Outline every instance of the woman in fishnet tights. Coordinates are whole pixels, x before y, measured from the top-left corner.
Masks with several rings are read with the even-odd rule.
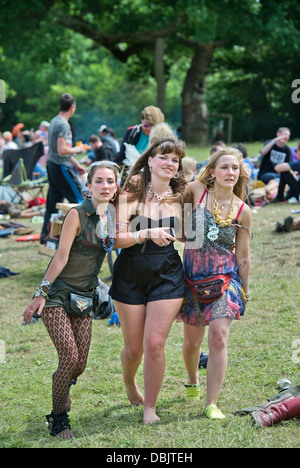
[[[74,436],[69,422],[68,413],[71,403],[69,393],[70,387],[83,372],[86,365],[90,345],[92,324],[91,309],[85,309],[85,298],[91,298],[95,289],[98,285],[98,275],[107,251],[113,247],[113,223],[110,211],[109,202],[115,197],[118,187],[117,182],[119,175],[117,165],[106,161],[101,161],[91,165],[87,181],[90,194],[83,202],[70,210],[66,216],[62,228],[58,249],[47,270],[44,278],[31,303],[25,310],[23,315],[25,323],[30,323],[33,314],[42,315],[43,322],[57,350],[59,363],[58,368],[53,376],[53,408],[52,413],[46,416],[49,424],[50,434],[64,439],[68,439]],[[70,302],[70,293],[76,293],[81,313],[74,315]],[[84,297],[80,299],[78,294]]]

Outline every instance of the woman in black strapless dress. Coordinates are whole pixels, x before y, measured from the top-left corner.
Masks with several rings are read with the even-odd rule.
[[[181,259],[174,247],[175,237],[182,237],[181,231],[183,207],[189,196],[182,173],[181,161],[185,154],[185,146],[183,142],[173,137],[155,141],[139,159],[133,168],[127,180],[117,208],[118,231],[115,245],[122,250],[114,265],[113,278],[110,291],[121,325],[124,341],[124,346],[121,353],[124,380],[129,401],[134,405],[144,404],[144,422],[150,424],[160,420],[156,413],[156,403],[163,380],[165,366],[164,345],[172,324],[182,304],[185,282]],[[135,378],[144,353],[144,397],[138,389]]]

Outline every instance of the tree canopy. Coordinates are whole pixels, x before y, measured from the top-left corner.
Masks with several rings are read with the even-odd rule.
[[[184,139],[192,143],[205,142],[208,134],[209,114],[231,114],[233,118],[233,139],[238,140],[264,139],[280,125],[290,126],[296,134],[299,118],[299,108],[292,100],[292,82],[297,78],[300,41],[298,20],[300,9],[297,0],[285,0],[279,3],[272,0],[151,0],[117,0],[113,2],[105,0],[44,0],[13,1],[0,0],[0,78],[6,82],[7,97],[6,104],[1,106],[0,129],[4,130],[21,120],[28,126],[36,126],[41,119],[49,119],[56,113],[59,94],[68,90],[76,97],[78,104],[74,120],[80,134],[87,137],[90,131],[102,123],[107,123],[115,128],[120,137],[127,126],[136,122],[143,107],[150,104],[159,105],[164,110],[167,120],[175,126],[181,125]]]

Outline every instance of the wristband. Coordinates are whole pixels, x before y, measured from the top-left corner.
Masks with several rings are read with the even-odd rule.
[[[47,279],[43,279],[39,286],[39,288],[45,292],[47,294],[49,292],[52,285],[52,283],[48,280]]]
[[[44,292],[41,288],[37,288],[37,289],[33,297],[33,299],[40,296],[41,295],[46,299],[44,300],[48,300],[49,299],[48,294]]]
[[[139,237],[140,233],[140,231],[136,231],[132,233],[132,238],[135,239],[135,245],[138,244],[142,244],[142,242]]]

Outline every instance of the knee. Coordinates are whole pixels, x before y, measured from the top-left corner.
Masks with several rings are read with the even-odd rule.
[[[74,379],[80,376],[84,371],[86,367],[86,361],[77,361],[76,367],[74,368],[73,377]]]
[[[164,340],[162,340],[158,337],[152,336],[154,337],[150,337],[145,341],[144,345],[145,355],[146,355],[152,360],[154,360],[159,359],[164,352]]]
[[[182,345],[183,353],[192,354],[193,354],[199,351],[201,347],[202,342],[202,338],[196,337],[190,337],[186,335],[184,339],[183,346]]]
[[[218,351],[222,351],[227,349],[227,336],[228,338],[227,330],[221,329],[217,330],[215,330],[211,333],[209,333],[208,341],[209,347],[210,349],[214,349]]]
[[[143,352],[143,347],[141,344],[137,343],[130,343],[123,347],[122,353],[126,354],[127,358],[131,360],[132,361],[140,360],[142,358]]]

